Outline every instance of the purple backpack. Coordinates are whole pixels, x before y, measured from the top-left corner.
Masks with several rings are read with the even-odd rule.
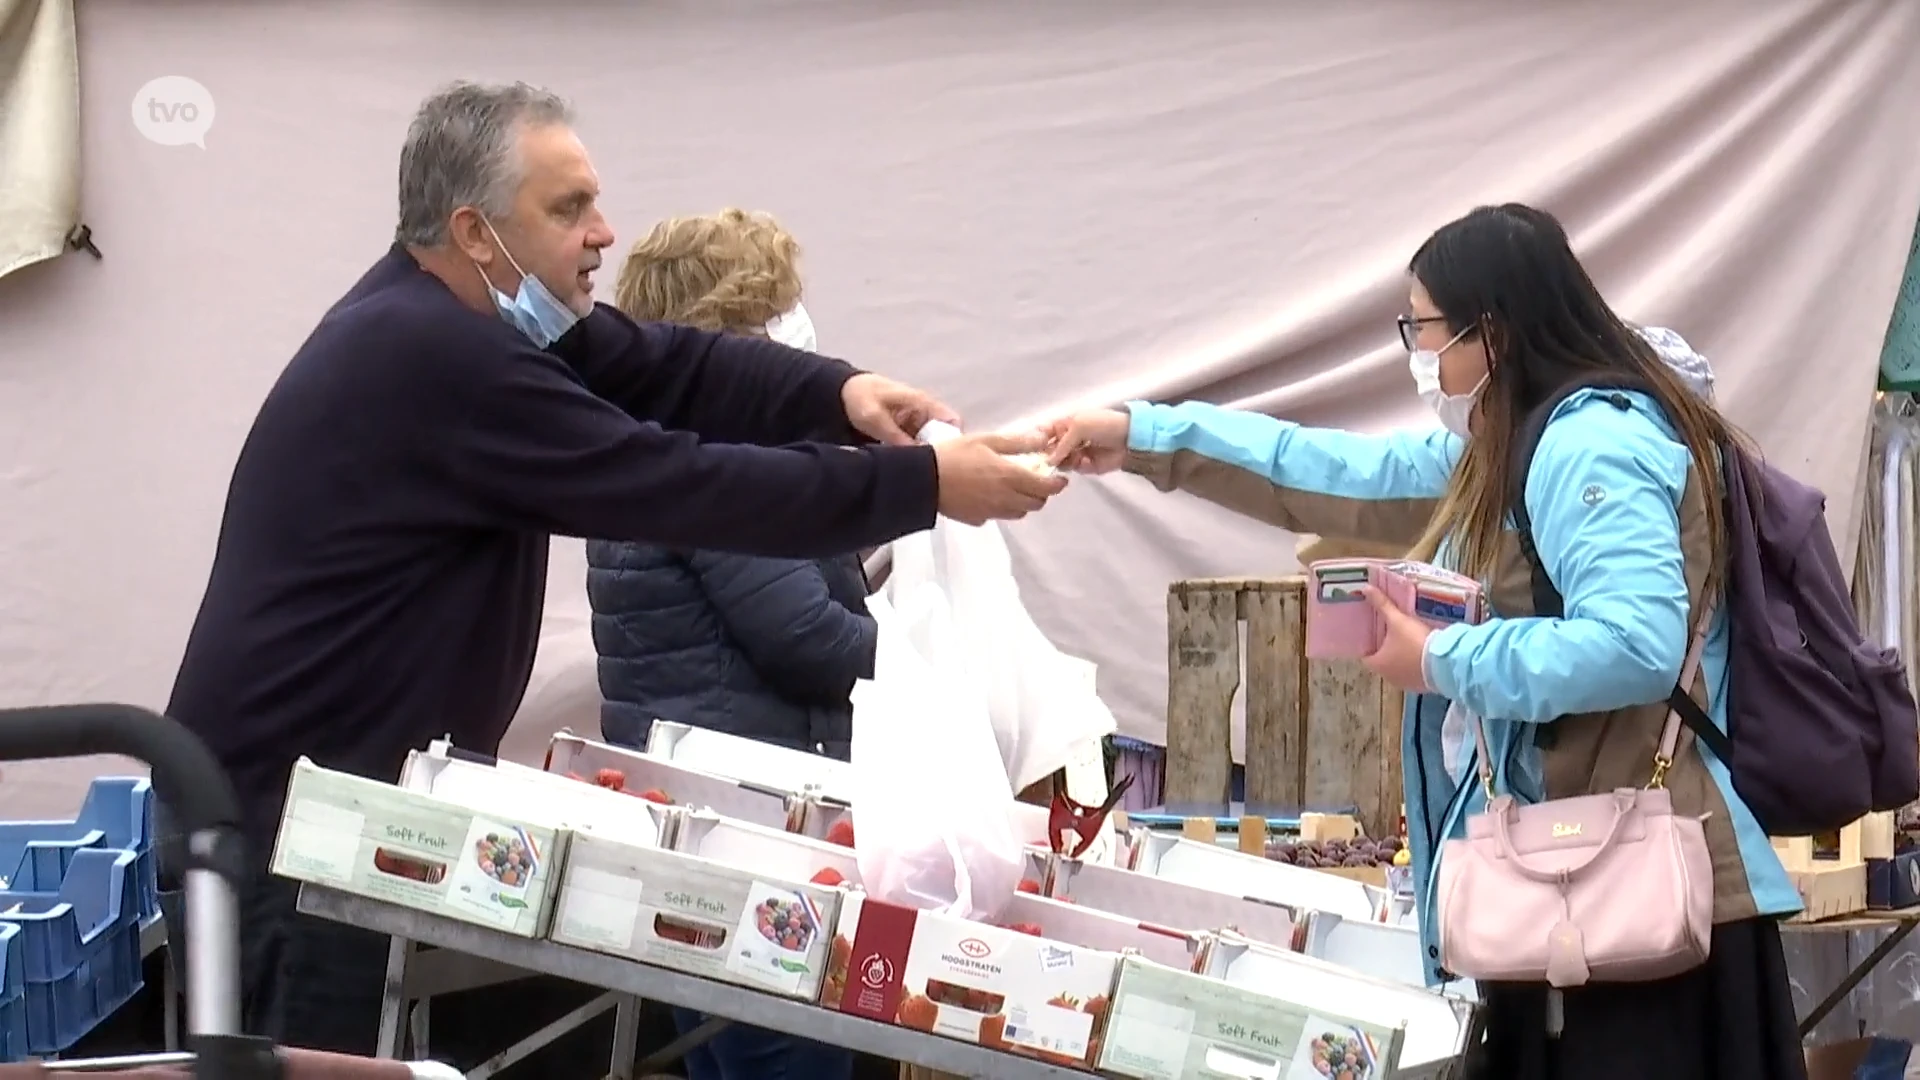
[[[1676,688],[1668,700],[1702,745],[1729,768],[1735,790],[1770,836],[1797,836],[1837,830],[1870,812],[1896,810],[1920,799],[1920,716],[1899,655],[1863,637],[1849,588],[1824,518],[1825,495],[1764,462],[1731,448],[1724,455],[1728,546],[1729,687],[1724,734],[1684,689]],[[1559,617],[1565,609],[1534,548],[1524,497],[1526,472],[1546,423],[1562,400],[1578,390],[1644,390],[1629,377],[1614,376],[1564,387],[1531,413],[1514,445],[1512,510],[1523,554],[1531,566],[1535,609],[1542,616]],[[1633,407],[1618,391],[1607,398],[1618,409]],[[1552,726],[1540,727],[1541,744],[1551,743]]]

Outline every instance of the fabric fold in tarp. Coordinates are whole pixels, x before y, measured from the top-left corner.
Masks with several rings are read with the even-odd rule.
[[[78,57],[73,0],[0,0],[0,276],[61,254],[78,219],[80,184],[80,114]]]

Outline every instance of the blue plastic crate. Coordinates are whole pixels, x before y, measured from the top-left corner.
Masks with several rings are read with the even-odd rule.
[[[0,923],[0,1062],[17,1062],[25,1060],[30,1055],[27,1040],[22,949],[19,944],[23,931],[17,924]]]
[[[143,985],[137,878],[138,855],[134,852],[85,847],[73,852],[57,890],[0,891],[0,922],[18,924],[20,931],[9,951],[21,952],[28,1051],[40,1055],[62,1052],[133,996]]]
[[[154,799],[151,784],[146,778],[112,777],[95,779],[75,820],[0,822],[0,889],[19,891],[56,891],[75,851],[92,847],[135,852],[139,860],[136,869],[137,898],[143,923],[159,915],[154,839]]]

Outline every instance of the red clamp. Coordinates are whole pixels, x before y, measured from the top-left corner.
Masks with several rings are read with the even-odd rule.
[[[1112,787],[1106,800],[1099,807],[1088,807],[1073,800],[1067,794],[1065,778],[1064,771],[1055,773],[1049,815],[1049,839],[1052,853],[1078,859],[1091,847],[1113,811],[1134,781],[1132,774],[1122,777]],[[1065,836],[1069,832],[1078,840],[1071,851],[1066,851]]]

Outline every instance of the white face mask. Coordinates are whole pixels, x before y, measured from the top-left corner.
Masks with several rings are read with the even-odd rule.
[[[769,338],[778,343],[806,351],[817,351],[817,341],[812,320],[802,304],[797,303],[792,310],[775,318],[767,323],[766,331]]]
[[[1463,438],[1468,438],[1470,417],[1478,395],[1490,379],[1490,372],[1467,394],[1447,395],[1442,388],[1440,374],[1441,354],[1461,340],[1473,327],[1468,327],[1457,334],[1438,350],[1414,350],[1409,355],[1409,368],[1419,395],[1433,411],[1447,430]]]

